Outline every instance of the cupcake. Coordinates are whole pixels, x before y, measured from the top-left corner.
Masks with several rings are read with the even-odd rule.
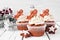
[[[47,10],[44,10],[43,14],[46,14],[44,15],[44,19],[46,26],[46,30],[45,31],[49,33],[55,34],[55,30],[56,30],[55,26],[55,22],[53,16],[49,14],[49,9],[45,9]],[[51,26],[53,29],[51,31]],[[54,31],[53,32],[53,30],[54,30]]]
[[[33,36],[38,36],[36,37],[40,36],[43,36],[45,31],[45,25],[42,17],[40,16],[34,16],[29,22],[28,26],[27,24],[28,30],[31,34]]]
[[[46,30],[45,31],[51,34],[51,33],[54,34],[55,34],[55,30],[56,30],[55,26],[55,22],[53,17],[51,16],[53,15],[47,15],[49,16],[45,16],[44,19],[46,26]],[[50,28],[53,27],[53,29]],[[50,30],[52,31],[49,31]],[[53,32],[53,30],[54,30],[54,31]]]
[[[17,13],[17,17],[15,16],[17,20],[16,22],[19,25],[17,26],[18,30],[27,30],[28,19],[26,19],[26,15],[23,15],[23,11]],[[22,12],[22,13],[21,12]],[[21,14],[20,14],[21,13]],[[22,14],[22,15],[21,14]]]

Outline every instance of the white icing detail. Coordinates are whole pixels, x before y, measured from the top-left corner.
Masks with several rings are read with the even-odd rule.
[[[55,27],[52,26],[48,28],[51,30],[48,31],[53,31],[54,32]]]

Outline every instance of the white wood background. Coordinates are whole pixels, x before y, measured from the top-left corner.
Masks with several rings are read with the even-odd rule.
[[[10,7],[14,10],[14,14],[15,14],[17,10],[22,9],[24,10],[24,14],[26,14],[26,16],[29,12],[31,8],[29,7],[32,5],[34,5],[36,9],[40,10],[39,11],[38,13],[39,13],[43,12],[41,11],[47,8],[50,9],[50,13],[54,16],[55,20],[59,22],[60,20],[59,16],[60,18],[60,7],[59,3],[60,5],[60,0],[0,0],[0,10],[5,7]]]

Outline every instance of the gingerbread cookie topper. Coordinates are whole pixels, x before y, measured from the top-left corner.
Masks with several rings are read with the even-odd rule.
[[[28,32],[30,31],[23,31],[23,33],[19,34],[22,36],[26,38],[30,37],[32,35]]]
[[[16,19],[20,18],[18,17],[22,15],[23,15],[23,10],[21,8],[14,17]]]
[[[49,9],[47,9],[43,10],[43,13],[39,15],[42,16],[44,19],[44,16],[49,15]]]
[[[29,20],[36,15],[37,15],[37,9],[33,9],[35,10],[31,11],[29,16],[27,16],[28,21]]]

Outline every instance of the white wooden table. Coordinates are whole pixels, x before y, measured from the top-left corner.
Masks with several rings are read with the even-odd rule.
[[[17,31],[19,30],[13,31],[5,31],[4,33],[4,30],[6,29],[2,28],[0,30],[0,40],[22,40],[22,35],[21,37],[20,34],[22,31]],[[58,28],[56,32],[56,34],[49,34],[50,39],[53,40],[60,40],[60,27],[56,25],[57,29]],[[23,40],[49,40],[47,36],[46,35],[45,33],[44,36],[38,37],[34,37],[24,38]],[[60,24],[60,22],[57,23]]]

